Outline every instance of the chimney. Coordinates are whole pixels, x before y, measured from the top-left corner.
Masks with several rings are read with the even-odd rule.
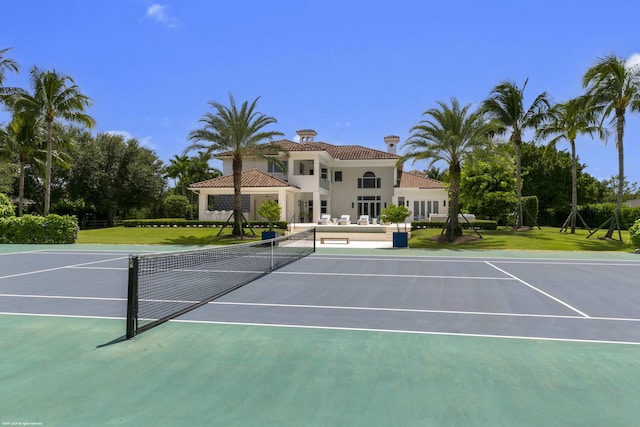
[[[303,143],[310,142],[314,142],[314,137],[317,136],[317,132],[311,129],[302,129],[304,130],[299,130],[296,132],[300,139],[300,142]]]
[[[390,135],[385,137],[384,136],[384,141],[387,146],[387,152],[390,154],[396,154],[396,147],[400,139],[400,137],[395,135]]]

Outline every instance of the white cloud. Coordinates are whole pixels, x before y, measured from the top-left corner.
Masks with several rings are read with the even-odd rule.
[[[640,67],[640,53],[634,53],[626,60],[627,66],[632,67]]]
[[[162,4],[153,4],[147,8],[146,17],[164,25],[170,28],[176,27],[178,23],[178,20],[167,12],[167,6]]]

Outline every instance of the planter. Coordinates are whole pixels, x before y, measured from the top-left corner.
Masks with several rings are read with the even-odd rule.
[[[267,240],[276,238],[278,235],[276,231],[262,231],[262,240]]]
[[[408,248],[408,232],[393,232],[393,247],[396,248]]]

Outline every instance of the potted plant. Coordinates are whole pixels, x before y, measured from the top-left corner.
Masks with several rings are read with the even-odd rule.
[[[267,220],[269,225],[269,231],[262,231],[262,240],[271,239],[277,237],[277,233],[273,229],[273,223],[280,220],[281,214],[281,207],[276,201],[272,200],[266,200],[260,204],[257,211],[259,215]]]
[[[400,206],[392,204],[381,210],[381,217],[384,222],[395,223],[397,227],[398,231],[393,233],[393,248],[408,248],[408,233],[406,230],[406,218],[411,215],[412,212],[408,210],[405,206]],[[405,223],[405,231],[401,232],[399,228],[399,223],[401,222]]]

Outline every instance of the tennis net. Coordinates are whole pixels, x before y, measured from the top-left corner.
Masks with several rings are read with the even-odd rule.
[[[126,335],[127,339],[132,338],[137,334],[178,316],[216,299],[268,273],[310,254],[315,252],[315,227],[308,230],[273,239],[222,247],[218,247],[156,254],[133,255],[129,257],[129,272]]]

